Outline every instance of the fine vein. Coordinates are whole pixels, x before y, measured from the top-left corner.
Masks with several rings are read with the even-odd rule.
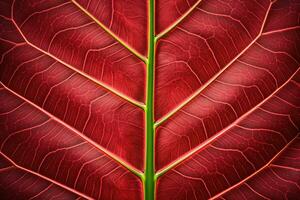
[[[206,146],[210,144],[225,133],[227,131],[231,128],[233,127],[245,118],[252,113],[258,108],[266,102],[271,98],[287,84],[293,79],[300,69],[297,69],[290,78],[279,87],[272,93],[262,101],[251,109],[238,118],[233,122],[225,128],[223,129],[212,137],[208,139],[204,142],[199,145],[192,150],[176,160],[167,166],[156,173],[156,176],[157,178],[161,176],[171,169],[191,156],[202,149]]]
[[[239,186],[259,173],[268,167],[270,167],[273,161],[277,159],[294,141],[299,137],[299,133],[288,143],[274,156],[273,157],[270,161],[254,173],[244,179],[232,186],[223,191],[211,198],[209,199],[212,200],[216,199],[224,194],[229,191]]]
[[[1,155],[6,159],[14,166],[19,169],[31,174],[32,174],[50,182],[53,184],[65,189],[82,197],[86,199],[92,200],[93,198],[90,197],[76,190],[69,187],[54,180],[42,175],[38,173],[23,167],[17,164],[11,159],[2,152],[0,152],[0,156]]]
[[[1,82],[0,81],[0,85],[8,91],[24,101],[34,107],[48,116],[49,116],[49,118],[54,120],[75,133],[79,136],[97,149],[98,149],[109,157],[115,161],[120,164],[127,169],[137,176],[141,178],[143,174],[132,166],[128,164],[116,155],[110,152],[80,132],[76,129],[66,123],[52,114],[42,108],[31,101],[12,90],[5,85]]]
[[[167,28],[156,36],[156,38],[157,40],[164,36],[165,35],[172,30],[187,17],[200,3],[203,0],[198,0],[193,6],[189,8],[189,10],[185,13],[178,19]]]
[[[105,31],[117,41],[127,49],[138,58],[144,62],[145,64],[147,60],[147,58],[146,58],[135,50],[136,49],[131,48],[128,44],[121,39],[110,30],[102,23],[85,9],[75,0],[71,0],[75,5],[89,17]]]
[[[19,32],[27,44],[39,51],[43,53],[62,64],[72,70],[76,72],[82,76],[102,87],[114,94],[118,96],[132,104],[141,108],[144,109],[145,105],[127,96],[116,90],[104,83],[99,81],[96,79],[77,69],[69,64],[65,62],[48,52],[38,47],[29,41],[16,23],[13,18],[12,21]]]
[[[172,116],[179,110],[190,102],[196,97],[205,89],[215,80],[227,69],[241,56],[259,39],[262,34],[265,23],[268,16],[268,14],[271,8],[272,3],[270,3],[270,4],[264,18],[260,31],[258,34],[250,44],[246,47],[235,57],[224,67],[216,74],[211,78],[201,87],[189,97],[179,105],[164,116],[162,118],[155,122],[155,127],[157,127]]]

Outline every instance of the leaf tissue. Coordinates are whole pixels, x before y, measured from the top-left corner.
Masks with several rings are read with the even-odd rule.
[[[57,199],[61,200],[84,199],[107,200],[178,200],[235,199],[239,200],[276,199],[298,199],[300,191],[300,0],[294,0],[38,0],[1,0],[0,6],[0,198],[4,200],[38,200]]]

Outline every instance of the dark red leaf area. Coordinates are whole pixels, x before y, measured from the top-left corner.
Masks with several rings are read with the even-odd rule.
[[[6,38],[10,41],[0,41],[2,47],[6,50],[4,54],[3,61],[0,71],[2,76],[1,81],[7,86],[18,93],[55,116],[62,120],[99,144],[130,163],[137,168],[143,170],[144,123],[142,110],[114,95],[105,90],[84,76],[67,67],[53,58],[26,43],[17,32],[16,29],[11,22],[2,20],[5,24],[7,32],[3,33],[8,36],[13,33],[13,38]],[[11,46],[10,42],[15,44]]]
[[[229,199],[230,195],[234,198],[241,197],[237,194],[243,194],[245,199],[255,199],[254,196],[258,198],[265,195],[272,199],[286,196],[294,200],[300,191],[299,184],[300,176],[300,160],[299,156],[300,146],[299,128],[300,120],[299,110],[300,108],[300,73],[297,73],[289,82],[266,102],[257,108],[250,114],[210,142],[185,161],[161,177],[158,182],[158,199],[187,199],[192,200],[197,198],[206,199],[223,195]],[[226,193],[227,190],[231,192]]]
[[[300,162],[299,156],[300,150],[300,138],[298,137],[282,154],[282,155],[271,164],[260,172],[256,174],[253,178],[249,179],[230,191],[222,195],[220,199],[243,199],[247,200],[270,199],[298,199],[300,190],[300,168],[299,170]]]
[[[71,199],[142,200],[146,194],[158,200],[243,199],[247,200],[266,199],[298,199],[300,191],[300,0],[93,0],[0,0],[0,199]],[[155,36],[152,35],[152,25],[156,26]],[[154,95],[154,107],[150,98]],[[156,139],[152,146],[152,135]],[[155,194],[150,190],[155,187]]]
[[[193,6],[197,1],[198,0],[157,0],[155,1],[156,5],[156,32],[157,34],[161,32],[167,28],[178,19],[182,16],[183,16],[185,12]]]
[[[19,185],[13,189],[20,187],[19,192],[25,195],[29,195],[40,188],[33,188],[38,184],[37,180],[41,182],[37,187],[41,187],[48,184],[52,179],[51,187],[44,189],[44,194],[56,192],[54,195],[70,195],[65,190],[66,188],[72,191],[83,193],[89,197],[97,199],[141,199],[142,195],[141,182],[137,177],[108,157],[93,145],[81,137],[75,132],[67,128],[60,123],[21,99],[17,97],[6,89],[1,88],[0,91],[0,109],[0,128],[1,132],[0,139],[1,152],[15,163],[14,171],[2,176],[6,178],[13,176],[11,179],[13,185],[13,178],[17,181],[25,180],[32,183],[25,186]],[[30,174],[23,172],[22,167],[31,172],[40,174],[50,179],[48,182]],[[56,181],[64,185],[63,187],[54,183]],[[1,166],[6,165],[2,158]],[[3,194],[8,195],[9,189]]]
[[[158,119],[173,109],[180,103],[195,92],[200,87],[205,85],[207,81],[226,66],[233,58],[239,54],[256,38],[265,22],[264,18],[268,14],[268,10],[270,2],[267,0],[259,1],[251,0],[249,1],[225,1],[222,3],[219,1],[203,1],[185,21],[177,26],[170,34],[160,40],[157,47],[158,51],[157,59],[156,74],[155,102],[156,108],[155,113],[156,119]]]
[[[49,199],[54,198],[64,200],[73,199],[77,199],[77,200],[81,199],[80,196],[67,190],[56,185],[51,182],[37,176],[33,174],[23,170],[16,167],[11,163],[4,157],[0,155],[0,195],[2,199],[16,199],[20,200],[35,199]]]
[[[77,69],[129,96],[139,101],[144,101],[144,93],[145,67],[143,63],[104,31],[100,26],[70,1],[64,1],[58,0],[43,2],[45,1],[15,1],[15,5],[10,5],[13,10],[13,18],[26,40],[37,47],[48,52],[59,59]],[[13,32],[5,34],[18,34]]]
[[[147,1],[137,0],[87,0],[77,0],[82,6],[123,40],[127,42],[131,46],[141,53],[141,54],[146,55],[147,51]]]
[[[213,79],[209,85],[204,86],[199,94],[194,99],[158,128],[156,136],[156,170],[160,169],[196,147],[202,143],[214,137],[229,127],[234,123],[247,115],[260,104],[268,99],[282,87],[287,84],[300,65],[300,56],[299,52],[300,40],[300,29],[294,26],[278,29],[283,27],[284,20],[277,20],[277,27],[271,23],[270,27],[268,22],[286,12],[295,5],[291,4],[282,8],[279,13],[276,2],[271,8],[269,17],[266,20],[266,28],[274,32],[267,32],[263,31],[261,36],[238,57],[217,77]],[[297,19],[299,15],[295,12],[291,12],[290,18]],[[174,102],[172,98],[165,100],[165,102]],[[201,67],[199,65],[197,69],[208,69],[205,67]],[[275,105],[270,111],[276,109]],[[180,80],[183,76],[177,76]],[[187,91],[184,87],[181,91]],[[177,93],[182,95],[182,92]],[[180,83],[185,82],[181,80]]]

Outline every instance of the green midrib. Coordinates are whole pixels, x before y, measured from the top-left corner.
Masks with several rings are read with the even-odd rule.
[[[148,20],[148,50],[147,71],[146,96],[146,106],[145,110],[146,122],[146,155],[145,172],[143,177],[144,189],[144,194],[145,200],[154,200],[155,194],[155,185],[156,181],[155,179],[154,156],[154,136],[155,132],[154,127],[153,97],[154,89],[154,71],[155,51],[155,47],[156,39],[155,41],[154,20],[154,0],[149,0],[148,11],[149,15]]]

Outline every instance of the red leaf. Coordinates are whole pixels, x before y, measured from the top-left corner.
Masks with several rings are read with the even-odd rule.
[[[141,188],[139,179],[106,155],[95,144],[90,142],[80,135],[75,131],[61,123],[54,117],[47,115],[22,99],[17,97],[12,93],[5,89],[1,88],[0,102],[3,107],[1,107],[1,124],[0,128],[3,132],[0,138],[1,150],[1,154],[12,160],[9,166],[15,166],[11,169],[3,168],[1,173],[5,173],[1,179],[2,185],[2,196],[9,200],[10,194],[9,190],[21,193],[19,197],[25,197],[35,193],[36,187],[42,187],[41,184],[48,186],[50,183],[54,188],[59,187],[58,191],[54,191],[52,196],[61,195],[60,189],[65,193],[62,198],[67,199],[69,191],[76,194],[84,193],[86,198],[92,197],[96,199],[108,199],[112,196],[117,199],[141,199]],[[14,182],[6,188],[5,180],[10,176],[17,181],[23,182],[19,179],[29,179],[27,185],[21,186]],[[41,183],[33,180],[48,177],[47,182],[40,180]],[[7,174],[6,170],[11,170],[12,175]],[[45,190],[46,194],[49,192],[49,188]],[[22,192],[18,191],[19,186]],[[42,174],[38,176],[35,174]],[[30,178],[32,183],[30,184]]]
[[[144,199],[149,200],[190,199],[296,199],[300,194],[300,71],[300,24],[299,20],[300,6],[298,0],[242,0],[238,1],[188,0],[100,0],[46,0],[42,1],[28,0],[8,0],[0,2],[0,191],[1,199]]]

